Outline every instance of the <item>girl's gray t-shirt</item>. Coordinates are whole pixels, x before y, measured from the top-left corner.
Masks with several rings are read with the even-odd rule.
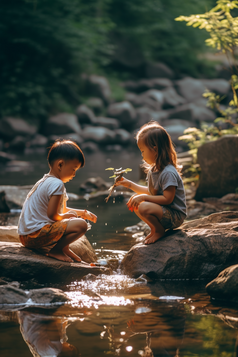
[[[186,216],[187,215],[186,206],[186,200],[184,187],[183,182],[179,174],[176,169],[173,165],[169,164],[161,171],[157,171],[153,172],[150,170],[147,175],[148,185],[148,189],[151,195],[163,195],[163,191],[167,189],[170,186],[175,186],[176,188],[175,195],[174,199],[172,203],[165,206],[167,207],[176,210],[180,212]]]

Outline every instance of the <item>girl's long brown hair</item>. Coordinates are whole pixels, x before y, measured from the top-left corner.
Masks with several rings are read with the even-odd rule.
[[[180,174],[180,169],[177,163],[177,155],[172,141],[170,136],[167,132],[159,123],[155,121],[151,121],[143,125],[140,129],[136,136],[136,140],[143,139],[144,143],[148,148],[157,150],[157,155],[155,164],[150,165],[145,162],[142,166],[147,173],[150,169],[156,169],[161,172],[168,164],[172,164]]]

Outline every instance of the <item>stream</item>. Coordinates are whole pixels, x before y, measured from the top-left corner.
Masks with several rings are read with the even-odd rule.
[[[120,273],[120,269],[115,268],[112,275],[88,276],[78,281],[73,281],[68,285],[51,283],[46,286],[60,288],[70,297],[71,302],[63,305],[47,306],[5,306],[0,309],[0,357],[61,356],[101,357],[108,355],[116,356],[173,357],[231,357],[238,356],[236,343],[238,323],[238,307],[221,304],[213,300],[205,292],[206,281],[189,281],[185,279],[150,281],[143,279],[133,279]],[[86,208],[98,216],[98,221],[86,234],[100,261],[120,261],[126,253],[136,242],[131,233],[125,231],[124,228],[138,223],[138,217],[127,210],[125,200],[118,198],[105,203],[104,198],[70,201],[69,207]],[[76,177],[66,185],[67,192],[79,194],[79,187],[87,178],[99,176],[109,182],[110,172],[104,170],[108,167],[132,168],[132,172],[127,174],[129,179],[138,181],[141,157],[136,148],[130,151],[112,152],[99,151],[93,154],[86,154],[86,166],[78,171]],[[48,171],[45,153],[29,152],[24,155],[18,155],[15,162],[11,162],[0,170],[0,185],[32,185]],[[0,215],[1,225],[17,225],[19,210],[6,215]],[[35,286],[31,281],[22,283],[20,287],[26,290],[43,286]]]

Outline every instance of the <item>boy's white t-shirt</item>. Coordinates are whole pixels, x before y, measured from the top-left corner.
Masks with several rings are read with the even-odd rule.
[[[47,214],[48,204],[50,199],[52,195],[62,195],[61,206],[61,211],[58,213],[62,213],[63,201],[68,199],[68,198],[64,184],[61,180],[53,176],[46,175],[44,176],[48,176],[44,179],[44,177],[33,193],[25,200],[19,220],[18,227],[18,235],[26,235],[35,232],[40,229],[47,224],[51,224],[55,222],[49,218]]]

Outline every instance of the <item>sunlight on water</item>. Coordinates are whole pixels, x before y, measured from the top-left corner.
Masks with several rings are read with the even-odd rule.
[[[124,296],[117,296],[124,294],[126,290],[135,285],[135,280],[128,277],[129,276],[114,274],[116,275],[101,275],[97,277],[92,276],[89,274],[85,280],[77,281],[71,283],[68,287],[69,291],[67,292],[67,296],[71,299],[71,303],[75,306],[95,307],[96,308],[101,305],[125,306],[129,304],[132,305],[135,303],[132,300],[124,298]]]

